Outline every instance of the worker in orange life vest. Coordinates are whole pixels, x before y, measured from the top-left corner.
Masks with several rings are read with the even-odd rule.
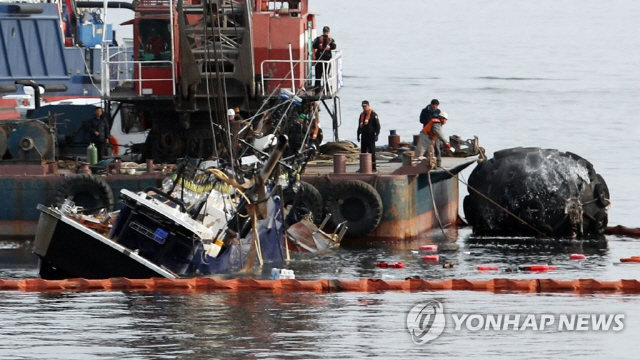
[[[375,143],[377,141],[380,130],[380,125],[378,116],[373,109],[371,109],[368,100],[363,100],[362,105],[363,111],[360,115],[359,120],[359,124],[357,132],[357,139],[359,142],[362,138],[361,145],[361,153],[372,153],[372,170],[376,170]]]
[[[318,119],[314,120],[312,120],[311,125],[311,132],[309,141],[311,145],[312,143],[317,149],[321,145],[323,138],[323,132],[320,126]]]
[[[321,81],[324,77],[325,81],[328,77],[330,68],[328,62],[332,57],[332,53],[331,51],[336,49],[336,44],[334,39],[330,35],[330,29],[328,26],[324,26],[323,31],[323,35],[317,37],[312,44],[315,54],[315,59],[320,61],[316,62],[315,69],[315,84],[316,90],[320,90]],[[327,84],[325,82],[325,89]]]
[[[445,125],[448,119],[448,114],[441,110],[440,113],[436,115],[425,125],[420,133],[418,143],[416,147],[415,156],[420,158],[426,153],[426,157],[430,158],[432,152],[435,152],[436,160],[436,166],[441,166],[441,147],[443,146],[448,149],[450,148],[450,144],[443,131],[441,126]]]

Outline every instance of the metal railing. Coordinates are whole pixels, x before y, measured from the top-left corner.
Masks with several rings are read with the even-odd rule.
[[[131,80],[134,84],[138,82],[138,95],[142,95],[142,82],[165,81],[171,81],[172,85],[171,95],[175,95],[176,91],[175,48],[176,44],[174,30],[174,26],[169,27],[171,54],[171,59],[158,61],[122,60],[111,60],[115,57],[109,56],[109,47],[104,36],[102,41],[101,62],[101,71],[102,97],[109,97],[112,89],[111,86],[111,65],[115,64],[118,70],[121,66],[134,68],[137,67],[137,80],[134,75]],[[141,75],[143,65],[155,65],[158,64],[169,64],[171,68],[172,79],[143,79]],[[172,24],[174,18],[175,8],[175,0],[142,0],[146,6],[169,7],[168,18]],[[108,9],[105,1],[105,6],[103,9],[103,21],[107,24],[107,17]]]
[[[175,75],[175,68],[172,61],[168,60],[158,60],[156,61],[110,61],[109,64],[115,64],[117,65],[122,64],[135,66],[137,69],[137,78],[133,77],[126,81],[132,83],[135,89],[137,83],[137,95],[141,96],[151,94],[144,94],[142,84],[150,82],[171,81],[172,89],[171,95],[175,95],[176,84]],[[171,78],[142,78],[142,72],[143,68],[151,68],[156,65],[168,65],[171,69]],[[108,86],[107,93],[103,94],[105,96],[110,96],[110,88]]]
[[[275,86],[282,89],[286,88],[291,89],[292,83],[303,79],[307,88],[313,85],[316,80],[314,71],[308,74],[302,79],[292,78],[296,69],[300,68],[304,72],[308,64],[312,65],[312,69],[315,69],[316,64],[322,64],[323,70],[323,79],[321,79],[322,88],[318,94],[324,97],[334,97],[343,86],[342,51],[332,51],[332,60],[264,60],[261,64],[261,80],[262,96],[268,95],[271,91],[267,90],[275,88],[269,85],[277,84]],[[272,77],[270,65],[285,64],[290,65],[293,70],[288,72],[284,77]]]
[[[147,7],[167,7],[171,5],[173,1],[169,0],[141,0],[139,5]]]
[[[125,83],[133,80],[133,65],[132,61],[133,57],[133,50],[132,46],[123,45],[119,45],[117,51],[109,56],[107,61],[109,68],[109,73],[110,89],[114,89],[115,87],[124,85]]]

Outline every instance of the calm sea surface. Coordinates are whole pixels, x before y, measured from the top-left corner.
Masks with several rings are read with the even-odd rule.
[[[515,146],[534,146],[574,152],[590,160],[609,185],[613,204],[609,214],[609,224],[640,227],[635,204],[640,198],[640,164],[636,153],[640,127],[640,72],[637,68],[640,51],[637,29],[640,18],[640,3],[629,1],[448,1],[314,0],[310,6],[318,15],[318,27],[328,24],[344,56],[345,87],[340,94],[342,105],[341,138],[354,140],[360,101],[367,98],[381,117],[384,136],[393,128],[408,142],[419,130],[418,113],[434,97],[451,117],[444,130],[467,139],[477,135],[488,153]],[[74,359],[349,358],[568,358],[637,358],[633,339],[640,335],[640,295],[496,294],[478,292],[293,294],[243,293],[171,294],[130,292],[52,293],[0,292],[0,359]],[[517,238],[485,243],[472,238],[470,228],[447,233],[456,239],[457,249],[441,253],[442,261],[457,264],[452,270],[424,263],[416,251],[381,249],[342,249],[316,257],[296,256],[289,266],[299,279],[337,278],[342,279],[372,278],[401,279],[406,277],[487,279],[495,277],[522,278],[549,277],[559,279],[592,278],[613,280],[638,278],[640,266],[619,264],[619,258],[640,254],[640,241],[621,237],[608,237],[608,245],[558,247],[553,241],[525,247]],[[447,314],[625,314],[623,332],[561,331],[455,331],[449,321],[442,336],[426,345],[415,345],[406,329],[406,314],[416,304],[439,299]],[[0,278],[36,278],[38,262],[30,252],[31,243],[5,242],[0,243]],[[514,273],[485,274],[474,271],[477,264],[493,264],[506,268],[539,263],[556,265],[557,271],[542,274]],[[405,269],[376,269],[376,261],[405,262]],[[586,253],[586,262],[568,261],[568,253]],[[270,268],[255,276],[266,276]],[[461,197],[468,192],[461,186]]]

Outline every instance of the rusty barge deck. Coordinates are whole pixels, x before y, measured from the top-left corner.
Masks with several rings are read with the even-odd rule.
[[[411,164],[399,162],[377,161],[377,172],[360,172],[360,164],[356,162],[347,163],[343,172],[339,168],[338,173],[334,172],[334,161],[311,161],[301,179],[317,187],[324,199],[331,199],[347,203],[349,199],[333,199],[336,186],[346,181],[357,180],[365,182],[375,188],[382,201],[382,215],[378,226],[368,234],[360,236],[346,236],[342,243],[346,245],[369,245],[394,243],[398,244],[427,239],[430,231],[439,228],[441,223],[443,227],[455,225],[458,219],[459,193],[458,173],[477,161],[476,157],[466,158],[449,157],[443,158],[442,168],[430,169],[427,162],[418,162],[414,160]]]

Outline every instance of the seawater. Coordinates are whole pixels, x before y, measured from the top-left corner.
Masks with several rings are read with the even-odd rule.
[[[451,1],[411,0],[399,2],[372,0],[311,0],[310,9],[317,14],[318,27],[329,25],[340,49],[344,51],[345,87],[341,90],[342,114],[341,138],[355,140],[357,118],[361,100],[368,99],[381,118],[384,140],[389,130],[395,130],[407,142],[419,131],[418,113],[434,97],[451,117],[444,130],[467,139],[477,135],[490,156],[496,150],[517,146],[531,146],[575,152],[589,160],[608,183],[612,198],[608,223],[640,228],[635,209],[640,193],[637,183],[640,173],[635,144],[640,131],[637,118],[640,113],[637,28],[640,5],[629,1]],[[298,294],[242,293],[171,294],[134,292],[82,292],[74,293],[0,292],[0,359],[97,359],[328,358],[515,358],[635,358],[633,339],[640,334],[638,295],[502,294],[459,292]],[[638,266],[618,263],[620,258],[640,254],[638,240],[610,236],[606,246],[587,247],[577,243],[564,248],[551,241],[530,245],[524,239],[474,240],[469,229],[447,230],[459,249],[441,253],[442,261],[457,264],[451,269],[423,262],[416,250],[370,249],[341,249],[315,257],[295,254],[289,265],[299,279],[337,278],[342,279],[372,278],[397,279],[413,276],[434,279],[460,278],[487,279],[496,277],[617,280],[637,278]],[[406,329],[405,316],[415,304],[436,299],[443,303],[446,314],[570,313],[625,313],[625,328],[622,332],[488,331],[454,333],[449,323],[442,336],[424,346],[414,345]],[[0,244],[0,278],[36,278],[37,261],[30,251],[30,243],[6,242]],[[478,264],[495,264],[505,269],[536,263],[556,265],[557,270],[549,273],[478,273],[475,269]],[[378,269],[376,261],[405,262],[405,269]],[[588,259],[581,262],[567,260],[571,252],[585,253]],[[271,267],[266,267],[254,276],[267,278]],[[329,122],[325,115],[323,126],[329,135]]]

